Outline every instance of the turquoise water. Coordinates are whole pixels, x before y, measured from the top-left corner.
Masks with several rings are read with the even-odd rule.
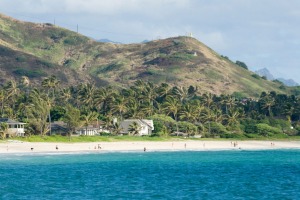
[[[218,151],[196,152],[157,152],[113,153],[54,155],[0,155],[0,199],[281,199],[300,199],[300,150],[277,150],[275,151]]]

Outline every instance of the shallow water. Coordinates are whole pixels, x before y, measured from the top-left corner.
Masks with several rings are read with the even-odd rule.
[[[142,152],[83,154],[67,154],[55,155],[51,154],[27,155],[0,155],[0,199],[7,199],[300,199],[300,150],[276,150],[274,151],[212,151],[190,152]]]

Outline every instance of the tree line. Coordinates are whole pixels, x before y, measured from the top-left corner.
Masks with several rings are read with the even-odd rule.
[[[27,123],[27,134],[37,134],[43,136],[51,133],[51,122],[60,120],[66,122],[70,133],[74,132],[77,127],[86,127],[92,122],[98,119],[104,122],[104,126],[113,134],[117,134],[121,131],[118,123],[114,123],[115,117],[119,121],[130,118],[141,119],[153,119],[155,127],[153,135],[157,136],[184,133],[190,135],[200,134],[207,137],[254,137],[258,135],[266,136],[279,135],[297,135],[300,128],[299,124],[300,116],[300,98],[293,95],[279,94],[275,92],[263,92],[258,99],[235,97],[231,95],[217,95],[198,91],[198,88],[192,86],[188,87],[172,86],[166,83],[156,84],[139,80],[135,82],[129,88],[119,88],[110,86],[104,87],[98,87],[89,83],[83,83],[67,87],[60,86],[60,81],[53,75],[44,79],[40,86],[32,86],[28,77],[23,76],[20,81],[11,80],[0,86],[0,117],[16,119]]]

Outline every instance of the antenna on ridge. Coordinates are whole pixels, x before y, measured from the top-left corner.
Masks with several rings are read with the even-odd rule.
[[[191,32],[186,32],[186,36],[189,37],[193,37],[193,33]]]

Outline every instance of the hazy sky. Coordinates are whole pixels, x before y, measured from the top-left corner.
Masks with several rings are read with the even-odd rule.
[[[233,61],[239,60],[245,62],[252,71],[262,68],[268,68],[276,77],[291,78],[300,83],[300,0],[295,0],[0,0],[0,12],[18,19],[35,22],[50,22],[69,29],[76,30],[77,23],[81,34],[97,39],[108,39],[125,43],[141,42],[147,40],[185,35],[189,32],[193,33],[194,37],[224,56],[228,56]]]

